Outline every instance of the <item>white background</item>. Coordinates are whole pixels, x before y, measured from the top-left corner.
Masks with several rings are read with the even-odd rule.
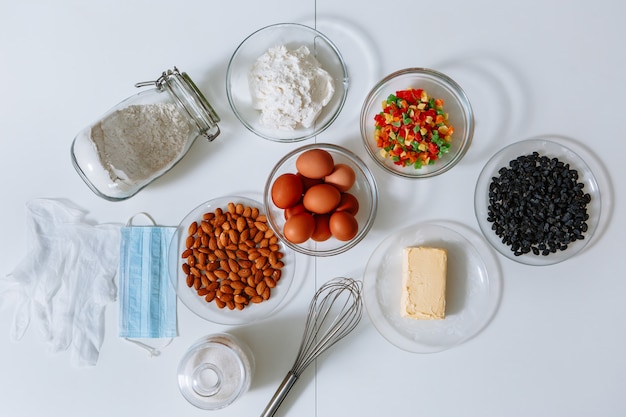
[[[465,158],[451,172],[423,182],[392,178],[370,163],[381,190],[378,218],[367,238],[349,252],[331,258],[298,260],[304,269],[296,278],[296,294],[279,314],[256,325],[231,328],[207,323],[179,304],[180,336],[156,359],[117,337],[117,304],[110,304],[106,314],[106,336],[96,368],[72,369],[68,354],[48,355],[35,326],[17,344],[8,340],[13,310],[4,308],[0,317],[0,414],[7,416],[207,415],[186,402],[177,389],[176,368],[185,351],[197,338],[217,331],[231,331],[252,347],[258,364],[251,390],[231,407],[210,413],[216,416],[259,415],[292,363],[298,348],[306,307],[316,287],[335,275],[361,277],[371,252],[384,237],[408,224],[435,219],[452,220],[479,231],[473,211],[474,184],[483,165],[492,154],[507,144],[538,135],[560,135],[592,154],[589,162],[600,184],[603,205],[600,229],[583,253],[561,264],[542,267],[524,266],[498,255],[503,287],[500,306],[488,328],[467,343],[440,353],[424,355],[403,352],[384,340],[365,316],[358,329],[304,374],[277,414],[298,416],[393,415],[449,416],[626,416],[626,281],[624,277],[624,178],[626,174],[624,128],[626,7],[621,0],[575,1],[383,1],[280,0],[215,2],[201,1],[105,1],[4,1],[0,15],[0,197],[0,274],[7,275],[26,254],[24,203],[35,197],[65,198],[88,211],[93,221],[122,223],[138,211],[148,211],[160,224],[175,225],[193,208],[210,198],[243,192],[261,192],[266,174],[280,157],[295,147],[315,141],[343,145],[367,160],[358,129],[359,109],[368,90],[384,75],[404,67],[423,66],[441,70],[456,79],[468,93],[476,114],[475,140]],[[181,164],[130,200],[114,203],[98,198],[84,184],[71,166],[69,150],[74,134],[113,105],[136,92],[133,83],[152,79],[175,65],[190,74],[220,113],[222,134],[213,144],[198,140]],[[272,143],[252,135],[237,120],[227,104],[224,82],[227,62],[240,41],[259,27],[280,22],[297,22],[316,26],[336,43],[346,59],[351,79],[349,96],[341,115],[328,130],[308,142],[289,145]]]

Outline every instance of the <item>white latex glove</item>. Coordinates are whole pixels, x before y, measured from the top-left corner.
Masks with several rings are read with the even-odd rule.
[[[40,326],[44,338],[52,353],[70,349],[72,356],[72,363],[77,366],[96,365],[104,335],[104,311],[107,304],[114,301],[116,296],[115,277],[118,265],[121,225],[91,225],[86,222],[84,211],[57,200],[36,199],[27,202],[27,253],[11,274],[6,277],[0,288],[0,294],[5,300],[12,299],[16,304],[15,316],[11,333],[11,339],[20,341],[32,320]]]

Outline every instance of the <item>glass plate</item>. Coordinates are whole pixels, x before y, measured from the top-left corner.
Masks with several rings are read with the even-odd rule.
[[[223,308],[218,308],[215,302],[206,302],[204,297],[199,296],[194,289],[187,286],[186,281],[186,274],[181,270],[184,260],[180,257],[184,249],[189,225],[194,221],[201,221],[204,213],[213,212],[219,207],[226,211],[229,202],[240,203],[246,206],[259,208],[260,214],[264,214],[263,205],[254,199],[240,196],[224,196],[206,202],[192,210],[181,222],[177,228],[177,232],[170,245],[169,254],[169,266],[170,278],[179,298],[192,312],[209,321],[220,324],[231,325],[238,325],[250,323],[267,318],[281,306],[289,291],[292,283],[295,269],[295,253],[278,241],[284,256],[282,260],[284,264],[281,277],[276,286],[271,291],[271,297],[266,301],[256,304],[251,303],[242,310]]]
[[[495,313],[500,300],[501,286],[499,268],[495,254],[478,233],[454,223],[442,222],[429,222],[418,224],[398,231],[389,236],[375,249],[368,262],[364,276],[364,294],[365,304],[369,317],[380,334],[397,347],[410,352],[421,353],[431,353],[445,350],[463,343],[478,334],[487,324]],[[419,320],[402,317],[400,311],[403,248],[411,246],[431,246],[447,249],[448,263],[446,305],[446,317],[442,320]]]
[[[591,239],[600,221],[601,205],[600,193],[598,184],[590,168],[577,153],[565,146],[554,141],[541,138],[535,138],[516,142],[504,148],[495,154],[486,164],[479,176],[475,191],[475,214],[480,228],[487,241],[499,252],[508,258],[523,264],[539,266],[555,264],[570,258],[581,251]],[[584,234],[585,238],[569,244],[567,250],[557,251],[546,256],[531,254],[515,255],[509,246],[503,243],[492,229],[492,223],[487,221],[489,201],[489,187],[493,177],[498,176],[498,171],[503,167],[507,167],[510,161],[520,156],[532,154],[537,151],[541,156],[555,157],[562,162],[570,164],[570,168],[578,171],[579,177],[578,181],[584,183],[583,191],[591,195],[591,200],[587,207],[589,218],[587,222],[588,229]]]

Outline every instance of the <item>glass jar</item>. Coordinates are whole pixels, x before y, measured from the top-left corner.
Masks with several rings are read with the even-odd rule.
[[[134,195],[144,187],[168,171],[183,158],[198,136],[203,136],[210,142],[221,133],[218,126],[219,118],[208,101],[187,74],[175,68],[164,72],[156,81],[137,83],[136,87],[155,86],[128,98],[112,108],[99,119],[79,132],[72,143],[71,152],[72,162],[78,173],[92,190],[101,197],[113,201],[124,200]]]
[[[213,410],[224,408],[232,403],[249,390],[254,368],[254,358],[249,348],[233,335],[225,333],[217,333],[200,339],[189,348],[179,365],[178,372],[178,382],[180,391],[189,402],[199,408]]]

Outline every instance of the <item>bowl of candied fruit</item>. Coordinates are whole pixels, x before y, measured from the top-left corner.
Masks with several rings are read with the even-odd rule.
[[[469,99],[458,83],[448,76],[435,70],[423,68],[407,68],[388,75],[375,85],[366,98],[361,111],[360,122],[362,141],[367,151],[374,161],[387,172],[405,178],[428,178],[447,172],[459,162],[467,152],[472,140],[474,128],[474,119],[473,112]]]

